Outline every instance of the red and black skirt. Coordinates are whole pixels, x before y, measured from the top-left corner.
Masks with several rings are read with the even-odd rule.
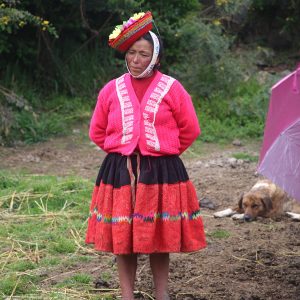
[[[92,197],[86,237],[86,243],[93,243],[96,250],[121,254],[139,253],[188,252],[196,251],[206,246],[204,230],[198,201],[195,189],[180,158],[176,156],[165,156],[157,157],[137,155],[126,156],[116,153],[109,153],[102,164],[97,178]]]

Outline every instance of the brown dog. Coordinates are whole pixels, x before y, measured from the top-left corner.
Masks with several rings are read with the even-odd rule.
[[[258,217],[277,218],[285,213],[289,216],[294,220],[300,221],[300,205],[293,200],[290,199],[285,192],[269,180],[263,179],[265,180],[260,180],[247,192],[242,195],[238,202],[238,206],[232,209],[231,208],[221,211],[215,213],[213,217],[225,217],[230,216],[234,219],[243,219],[246,221],[250,221],[254,220]]]

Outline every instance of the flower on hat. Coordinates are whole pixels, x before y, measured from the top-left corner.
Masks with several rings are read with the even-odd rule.
[[[141,13],[135,13],[131,18],[131,19],[136,20],[137,20],[144,16],[146,14],[143,12],[139,12]]]
[[[143,12],[139,12],[141,13],[136,13],[132,16],[126,21],[124,21],[122,25],[117,25],[113,31],[109,36],[109,40],[113,40],[117,38],[122,32],[123,31],[129,27],[144,16],[146,14]]]
[[[109,40],[115,39],[122,31],[122,25],[117,25],[113,31],[109,36]]]

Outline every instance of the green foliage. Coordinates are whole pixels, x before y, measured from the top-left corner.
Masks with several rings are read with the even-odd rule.
[[[185,53],[185,48],[180,47],[178,43],[178,32],[190,16],[195,14],[202,9],[199,1],[195,0],[189,0],[185,1],[177,0],[169,0],[156,2],[147,0],[149,1],[143,1],[142,7],[142,11],[149,10],[153,13],[155,24],[155,28],[152,30],[157,33],[157,30],[162,39],[165,51],[164,50],[163,60],[161,65],[163,70],[168,73],[173,65],[179,63],[183,53]]]
[[[299,40],[294,38],[300,25],[300,1],[264,0],[217,0],[215,1],[202,1],[205,3],[204,10],[209,13],[205,17],[213,21],[213,23],[221,25],[227,34],[233,35],[235,39],[246,43],[251,42],[259,43],[259,45],[275,49],[297,49],[299,45]]]
[[[256,70],[255,65],[263,66],[273,64],[279,56],[269,47],[289,49],[298,46],[298,40],[294,38],[300,21],[300,1],[221,0],[213,1],[182,0],[158,2],[148,0],[70,1],[41,1],[20,1],[6,0],[0,2],[0,144],[13,144],[17,139],[29,143],[44,141],[53,136],[67,133],[71,125],[78,121],[87,120],[99,90],[107,82],[125,71],[123,56],[108,48],[107,38],[115,26],[128,18],[135,12],[151,10],[154,16],[155,24],[154,32],[159,31],[165,47],[165,54],[161,63],[163,72],[169,73],[180,80],[193,97],[196,107],[201,103],[200,116],[205,141],[229,140],[233,137],[260,137],[263,129],[268,85],[263,89],[260,84],[245,82]],[[257,42],[241,54],[242,42]],[[280,59],[286,65],[287,59]]]
[[[38,116],[25,112],[21,112],[16,115],[16,124],[12,128],[12,134],[15,139],[19,140],[23,140],[27,143],[33,143],[47,140],[50,137],[54,135],[64,134],[66,131],[65,124],[62,116],[54,113],[51,114],[51,119],[48,118],[49,114],[45,113]]]
[[[212,19],[212,23],[216,25],[222,26],[223,30],[230,35],[233,33],[233,35],[236,39],[236,32],[246,25],[248,19],[247,17],[252,5],[253,0],[216,0],[214,8],[210,14],[210,18]]]
[[[120,68],[116,68],[112,50],[108,50],[107,39],[114,26],[126,19],[134,12],[151,9],[156,17],[156,22],[162,30],[162,34],[170,51],[167,55],[168,60],[173,62],[176,58],[171,49],[176,49],[176,42],[172,38],[172,34],[180,25],[179,21],[191,11],[199,7],[198,1],[194,0],[184,1],[166,1],[162,4],[151,1],[117,1],[113,0],[107,1],[62,1],[59,6],[53,1],[34,2],[26,0],[20,3],[14,2],[13,8],[19,18],[12,21],[13,18],[3,20],[7,25],[19,27],[15,30],[13,35],[8,35],[6,29],[0,37],[0,43],[5,49],[5,62],[11,65],[16,64],[22,68],[22,73],[18,74],[20,77],[25,76],[30,77],[35,81],[35,85],[41,91],[50,89],[52,91],[58,90],[74,94],[90,94],[92,86],[92,94],[109,78],[113,78],[115,71],[120,72]],[[26,15],[26,23],[33,19],[42,26],[38,34],[28,28],[20,28],[20,24],[24,25],[23,16]],[[51,23],[59,34],[59,38],[55,40],[53,36],[45,34],[45,30],[51,32]],[[9,80],[6,79],[6,86],[11,88]],[[3,12],[7,10],[13,10],[5,6]],[[35,12],[39,17],[35,17],[31,12]],[[24,66],[29,71],[24,73]],[[15,73],[8,77],[16,77]],[[98,78],[102,78],[99,85]]]
[[[269,101],[269,89],[270,83],[261,86],[255,78],[242,82],[233,90],[231,91],[231,95],[229,95],[220,91],[212,94],[210,98],[203,98],[197,109],[202,130],[201,140],[208,142],[226,142],[231,141],[236,138],[244,139],[253,138],[261,138],[263,134],[265,119]]]
[[[74,95],[82,92],[85,95],[90,92],[85,85],[83,89],[76,89],[77,85],[86,78],[87,69],[91,66],[91,62],[88,64],[90,56],[97,57],[98,61],[93,66],[94,70],[111,62],[108,56],[112,56],[112,50],[107,56],[105,52],[107,49],[107,37],[113,25],[118,19],[118,14],[122,13],[126,10],[137,6],[136,1],[88,1],[60,1],[58,6],[56,1],[33,2],[28,0],[15,3],[15,10],[19,15],[25,12],[34,12],[39,17],[34,17],[32,13],[32,19],[41,23],[41,29],[37,32],[30,27],[25,26],[9,35],[7,31],[0,32],[0,44],[5,46],[7,55],[2,53],[6,63],[1,59],[0,66],[5,67],[7,64],[12,65],[18,65],[22,72],[19,74],[12,74],[16,79],[16,75],[29,77],[34,81],[34,85],[41,92],[48,95],[48,91],[63,91]],[[70,70],[72,61],[80,56],[81,64],[81,68],[85,69],[83,73],[79,72],[80,79],[73,83],[72,80],[72,75],[77,76],[76,70]],[[47,33],[51,28],[51,23],[59,34],[59,38]],[[95,73],[91,72],[88,79],[91,79],[90,85],[95,86],[97,78],[91,78]],[[110,68],[104,70],[109,78]],[[11,88],[9,81],[6,81],[6,87]],[[13,24],[18,25],[17,19]],[[4,7],[3,12],[8,9]]]
[[[232,90],[232,94],[230,98],[226,101],[224,101],[225,93],[221,92],[214,93],[210,99],[212,105],[209,105],[210,109],[209,114],[214,117],[217,117],[222,120],[228,117],[235,117],[240,119],[241,123],[248,121],[253,121],[259,119],[264,119],[269,99],[269,90],[268,86],[261,86],[255,78],[242,82],[238,85]],[[222,98],[224,99],[222,102]]]
[[[265,26],[266,29],[264,38],[266,42],[271,42],[271,45],[275,47],[288,47],[292,46],[296,47],[299,46],[299,40],[294,38],[298,34],[298,29],[300,25],[300,1],[290,1],[270,0],[266,1],[258,0],[253,0],[252,2],[251,13],[249,17],[249,25],[253,27],[256,26]],[[267,35],[271,33],[274,36],[269,39]],[[272,40],[276,38],[279,39],[278,41]]]
[[[187,88],[194,96],[199,97],[208,96],[217,90],[230,91],[233,85],[237,86],[242,77],[242,73],[236,61],[229,50],[231,40],[222,34],[220,26],[216,26],[211,24],[206,24],[194,16],[183,22],[181,27],[175,36],[178,46],[182,51],[178,63],[172,67],[171,71],[182,80]]]
[[[22,141],[28,144],[45,141],[53,136],[63,135],[69,132],[72,125],[78,122],[87,121],[90,116],[91,110],[91,104],[86,99],[80,98],[72,98],[63,96],[59,96],[48,99],[44,99],[43,103],[39,98],[35,96],[31,101],[35,111],[31,110],[19,109],[15,103],[9,104],[6,106],[11,113],[4,113],[7,119],[3,118],[2,120],[7,121],[0,126],[0,142],[7,144],[13,144],[14,141]]]
[[[77,95],[81,95],[87,97],[92,97],[95,99],[98,92],[108,81],[118,76],[125,71],[125,67],[124,60],[114,57],[114,52],[106,46],[95,51],[87,51],[87,53],[81,53],[75,54],[68,59],[68,63],[66,67],[66,74],[69,83],[68,88],[72,89],[72,94]]]
[[[22,6],[19,1],[6,0],[2,0],[0,3],[0,53],[9,53],[13,50],[12,45],[7,38],[7,34],[14,34],[18,31],[29,25],[37,27],[41,31],[47,32],[57,38],[58,36],[55,28],[49,21],[44,19],[39,16],[34,15],[27,10],[22,9]]]
[[[251,43],[255,42],[262,46],[278,50],[289,49],[298,49],[299,45],[299,40],[294,38],[300,25],[300,1],[262,0],[249,0],[243,1],[221,0],[218,2],[227,2],[227,3],[219,6],[219,11],[222,15],[221,20],[225,26],[228,32],[235,35],[240,40],[247,43],[250,41]]]

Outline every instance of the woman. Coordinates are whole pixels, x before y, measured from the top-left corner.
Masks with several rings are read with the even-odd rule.
[[[168,299],[168,292],[167,288],[169,268],[169,253],[197,251],[205,246],[205,236],[195,189],[189,179],[179,155],[187,149],[201,132],[190,96],[177,80],[158,71],[161,54],[161,45],[156,35],[152,31],[152,14],[148,12],[134,15],[125,25],[111,36],[110,45],[120,51],[126,51],[125,60],[129,72],[110,82],[100,91],[96,107],[90,125],[90,139],[108,153],[100,169],[92,198],[86,242],[95,244],[95,250],[113,252],[117,257],[117,261],[121,290],[123,299],[133,299],[134,284],[137,266],[137,254],[142,253],[149,254],[155,289],[155,299]]]

